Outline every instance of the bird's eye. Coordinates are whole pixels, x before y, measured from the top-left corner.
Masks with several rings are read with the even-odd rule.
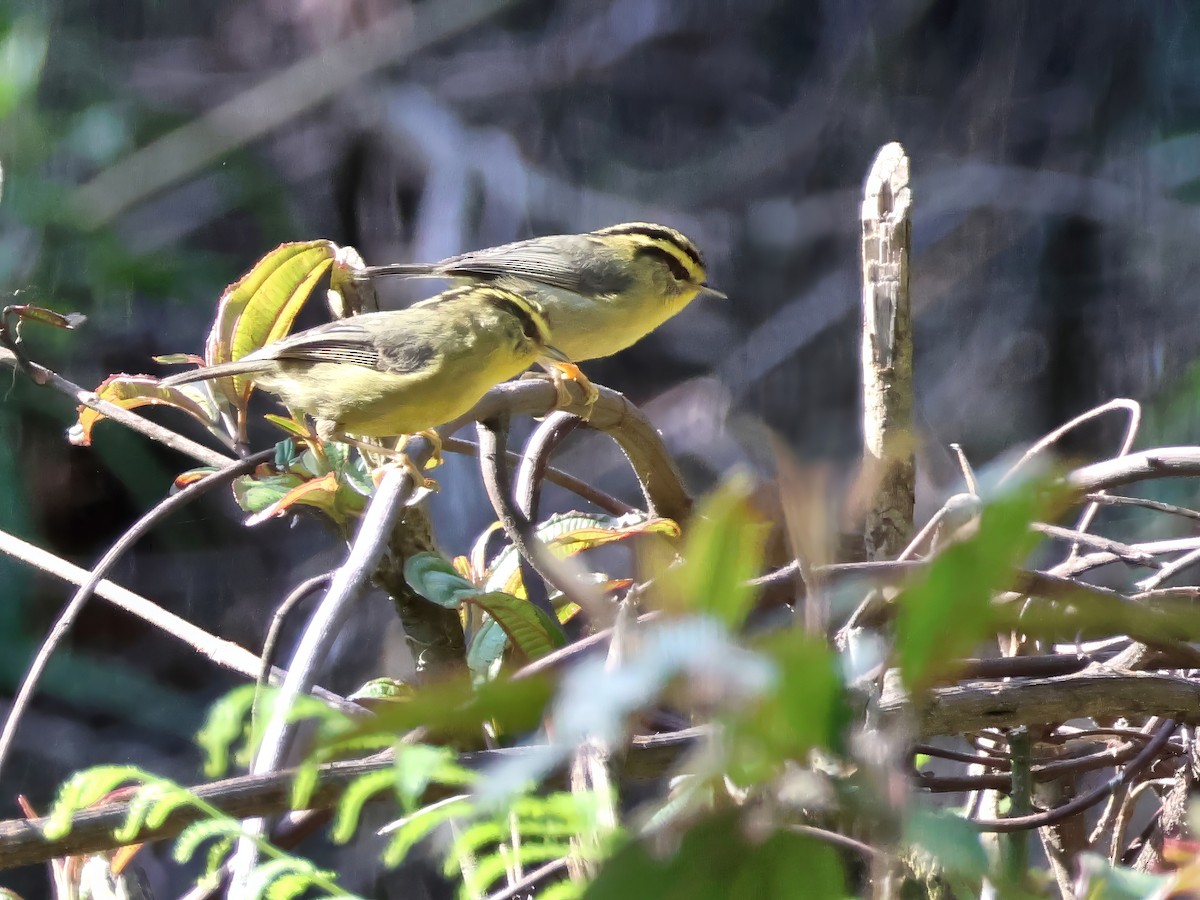
[[[657,245],[641,246],[636,251],[636,256],[647,256],[652,257],[665,265],[675,279],[681,281],[689,281],[690,273],[680,260],[670,252]]]

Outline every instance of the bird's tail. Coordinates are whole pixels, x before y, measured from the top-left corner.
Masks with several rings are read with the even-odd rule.
[[[160,385],[164,387],[172,387],[190,383],[223,377],[249,375],[269,370],[274,364],[274,360],[260,359],[244,359],[236,361],[210,366],[201,367],[174,375],[160,381]]]
[[[356,279],[367,279],[385,276],[414,277],[446,277],[445,275],[436,271],[434,266],[427,264],[387,264],[389,265],[372,266],[366,267],[355,273]]]

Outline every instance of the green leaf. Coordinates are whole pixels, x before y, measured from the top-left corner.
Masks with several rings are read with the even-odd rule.
[[[47,817],[47,823],[43,831],[48,840],[57,840],[70,833],[74,814],[98,801],[119,786],[130,781],[141,781],[151,776],[136,766],[97,766],[75,774],[61,786],[54,804]]]
[[[660,595],[666,606],[711,615],[733,628],[740,627],[753,604],[756,590],[747,583],[760,569],[767,528],[752,511],[750,504],[752,485],[747,477],[736,475],[727,480],[701,504],[686,536],[683,564],[663,575]]]
[[[479,588],[461,576],[450,561],[434,552],[423,552],[412,556],[405,562],[404,577],[409,586],[424,598],[446,608],[456,609],[467,599],[480,593]]]
[[[291,473],[259,474],[244,476],[235,479],[232,485],[235,498],[240,507],[247,512],[257,514],[276,505],[293,490],[303,484],[304,480],[301,476]]]
[[[844,873],[837,852],[830,846],[791,832],[777,831],[761,841],[747,840],[747,827],[733,814],[724,814],[696,824],[685,833],[677,850],[661,859],[650,855],[640,843],[630,843],[610,858],[584,894],[585,900],[624,900],[629,897],[653,897],[657,900],[789,900],[843,900],[847,897]]]
[[[347,843],[354,835],[364,804],[375,795],[395,788],[394,772],[387,770],[380,770],[367,773],[354,779],[346,788],[337,805],[334,821],[330,830],[330,839],[337,844]]]
[[[467,666],[479,681],[491,681],[499,674],[500,668],[499,664],[508,645],[509,637],[495,620],[487,619],[472,637],[467,654]]]
[[[1087,880],[1087,892],[1085,896],[1091,900],[1140,900],[1147,897],[1175,897],[1182,898],[1193,895],[1187,890],[1196,888],[1194,881],[1190,880],[1183,884],[1178,883],[1179,876],[1188,877],[1194,863],[1181,873],[1152,874],[1140,872],[1127,868],[1114,868],[1102,856],[1092,853],[1081,853],[1077,858],[1079,866]]]
[[[516,733],[538,726],[553,691],[550,679],[536,676],[514,680],[498,680],[475,687],[465,675],[455,679],[427,685],[410,700],[387,705],[371,718],[350,723],[341,735],[344,740],[361,739],[371,735],[389,736],[423,726],[438,734],[475,736],[482,724],[494,721],[505,733]]]
[[[48,27],[36,16],[23,16],[11,20],[0,39],[0,119],[4,119],[28,96],[34,91],[40,80],[48,47]],[[11,9],[6,17],[13,15]]]
[[[501,592],[491,592],[470,596],[467,601],[485,611],[502,629],[517,650],[529,661],[535,660],[552,652],[565,644],[565,637],[560,629],[545,612],[530,602]]]
[[[917,582],[903,591],[897,599],[896,650],[904,682],[913,690],[920,690],[946,671],[946,665],[968,651],[995,627],[996,615],[991,603],[992,594],[1004,587],[1013,569],[1027,557],[1040,538],[1028,527],[1033,520],[1051,515],[1056,496],[1036,485],[1023,486],[985,505],[976,534],[945,549],[936,557]]]
[[[379,677],[365,683],[352,693],[348,695],[346,699],[356,702],[395,702],[410,699],[416,692],[412,685],[389,677]]]
[[[836,750],[851,715],[834,653],[824,641],[790,631],[772,636],[755,648],[766,655],[776,666],[777,676],[768,693],[757,703],[740,704],[734,707],[729,736],[732,776],[737,783],[747,785],[765,782],[775,776],[788,761],[805,758],[813,748]]]
[[[916,846],[928,853],[945,869],[950,873],[971,879],[981,879],[988,871],[988,860],[978,831],[961,816],[915,804],[910,809],[904,823],[904,839],[906,843]]]
[[[606,515],[572,512],[555,515],[538,525],[536,531],[538,538],[559,558],[576,555],[586,550],[644,535],[655,534],[671,537],[679,536],[679,526],[671,519],[649,517],[643,513],[632,513],[617,517]],[[490,591],[497,590],[520,597],[525,596],[521,579],[519,555],[513,546],[507,545],[496,556],[487,570],[484,589]]]
[[[213,704],[203,725],[196,737],[197,744],[205,753],[204,773],[209,778],[221,778],[228,770],[228,759],[235,744],[247,736],[247,721],[255,701],[257,686],[250,684],[237,687]]]

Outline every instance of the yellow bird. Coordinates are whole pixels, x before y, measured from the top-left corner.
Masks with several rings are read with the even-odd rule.
[[[455,288],[438,295],[435,303],[399,310],[363,314],[298,332],[269,344],[237,360],[173,375],[160,383],[168,387],[221,377],[243,376],[279,398],[286,406],[314,417],[318,437],[363,446],[349,434],[375,438],[424,433],[467,412],[492,387],[519,374],[539,357],[564,358],[548,341],[549,327],[537,304],[521,293],[490,284]]]
[[[394,275],[412,277],[446,277],[468,284],[489,283],[516,289],[535,297],[546,319],[554,346],[573,362],[613,355],[644,337],[699,296],[725,299],[725,294],[708,286],[705,262],[695,243],[674,229],[650,223],[626,223],[583,234],[545,236],[461,254],[432,264],[401,264],[364,268],[359,278]],[[584,384],[594,401],[595,392],[576,367],[557,362],[546,363]],[[418,308],[442,302],[439,296],[418,304]]]

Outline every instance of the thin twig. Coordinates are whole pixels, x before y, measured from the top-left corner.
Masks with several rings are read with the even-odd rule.
[[[530,520],[537,521],[541,482],[548,474],[550,456],[566,437],[585,422],[580,416],[558,411],[547,416],[530,437],[526,444],[522,461],[517,471],[514,489],[515,501],[518,509]]]
[[[647,512],[683,523],[691,516],[692,501],[683,484],[682,477],[656,429],[640,410],[619,393],[598,385],[599,397],[591,407],[588,423],[592,429],[603,432],[616,441],[627,457],[645,497]],[[492,388],[470,412],[439,429],[446,436],[474,422],[493,419],[501,415],[544,415],[557,408],[558,396],[553,385],[548,380],[539,378],[508,382]],[[564,409],[578,415],[589,415],[589,407],[584,402],[582,389],[572,381],[566,384],[572,392],[572,402]]]
[[[1093,503],[1112,506],[1129,506],[1143,508],[1195,520],[1200,520],[1200,511],[1173,504],[1143,498],[1099,493],[1085,494],[1085,499]]]
[[[526,515],[514,506],[511,496],[511,481],[504,449],[504,442],[508,432],[506,420],[496,419],[477,422],[482,479],[491,504],[506,534],[519,554],[522,567],[522,575],[528,599],[545,613],[549,620],[558,625],[557,614],[549,599],[546,587],[552,587],[570,599],[575,595],[573,580],[555,567],[548,551],[538,537],[534,525]]]
[[[524,893],[538,886],[542,881],[567,867],[567,858],[561,858],[547,863],[527,874],[518,881],[495,893],[487,895],[486,900],[511,900],[520,896],[534,897],[533,893]]]
[[[1085,546],[1111,553],[1128,564],[1158,568],[1163,565],[1154,555],[1145,553],[1128,544],[1080,531],[1044,523],[1036,522],[1030,526],[1033,530],[1053,538],[1071,541],[1074,547]]]
[[[1045,827],[1061,822],[1088,809],[1102,800],[1121,785],[1127,784],[1141,771],[1152,762],[1162,748],[1169,741],[1178,724],[1168,718],[1159,725],[1153,719],[1146,731],[1157,729],[1154,737],[1122,771],[1091,791],[1055,808],[1028,815],[1002,819],[989,819],[977,820],[972,823],[979,830],[997,833],[1008,833]]]
[[[252,715],[253,720],[257,722],[263,688],[267,684],[269,672],[274,668],[273,660],[284,623],[295,607],[317,589],[327,585],[332,577],[332,571],[309,578],[297,585],[279,605],[274,613],[264,641],[261,655]]]
[[[35,382],[48,385],[81,405],[94,410],[136,432],[194,459],[202,464],[220,468],[232,462],[231,458],[208,448],[135,413],[100,398],[92,391],[88,391],[53,372],[35,363],[29,363],[29,367],[37,374]],[[0,348],[0,362],[19,369],[19,364],[14,354],[8,348]]]
[[[108,572],[137,541],[152,528],[184,506],[241,475],[252,471],[256,466],[273,457],[273,449],[247,458],[206,476],[163,501],[143,516],[119,538],[96,564],[87,580],[76,592],[59,616],[31,663],[11,706],[0,735],[0,771],[7,759],[21,718],[53,653],[82,610],[85,603]]]
[[[560,469],[547,466],[544,475],[545,480],[564,488],[605,511],[618,516],[634,511],[635,507],[615,497]],[[478,456],[478,445],[468,440],[452,437],[442,438],[443,450],[471,456]],[[513,451],[505,451],[509,462],[519,464],[522,460],[522,455]]]
[[[298,696],[308,691],[315,677],[317,667],[324,662],[330,647],[365,583],[379,563],[397,518],[413,494],[415,485],[410,474],[402,469],[390,469],[385,474],[360,521],[359,529],[344,563],[336,570],[326,593],[314,612],[298,644],[264,730],[262,742],[251,767],[251,775],[261,775],[279,768],[287,752],[290,737],[289,714]],[[255,844],[244,838],[235,852],[233,884],[235,890],[243,885],[257,858]],[[422,465],[429,452],[428,441],[414,442],[404,450],[416,465]],[[249,834],[263,834],[263,821],[257,819],[244,824]]]

